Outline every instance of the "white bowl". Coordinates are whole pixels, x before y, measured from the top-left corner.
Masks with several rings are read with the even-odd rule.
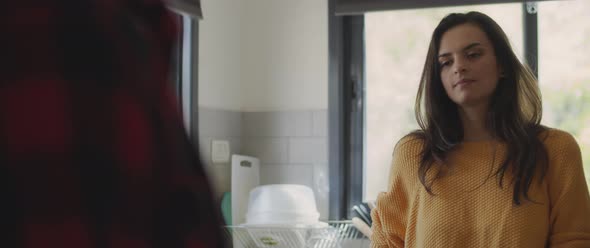
[[[287,184],[276,184],[272,185],[266,185],[257,187],[251,190],[248,206],[248,211],[246,217],[246,224],[271,224],[290,223],[295,224],[299,223],[308,224],[313,224],[318,222],[319,218],[319,213],[317,209],[313,191],[308,187],[303,185]]]

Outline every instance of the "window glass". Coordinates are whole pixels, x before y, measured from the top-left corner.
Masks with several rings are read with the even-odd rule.
[[[543,96],[544,103],[543,124],[564,130],[572,134],[576,139],[581,148],[586,178],[590,185],[590,14],[590,1],[584,0],[577,0],[573,1],[551,1],[538,3],[539,43],[539,82]]]

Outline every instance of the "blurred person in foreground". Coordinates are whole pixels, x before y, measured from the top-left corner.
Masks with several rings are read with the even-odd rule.
[[[172,14],[158,0],[60,0],[50,1],[33,0],[29,1],[1,1],[0,6],[0,176],[0,247],[36,248],[45,247],[107,248],[180,247],[222,247],[221,224],[218,211],[214,207],[210,187],[197,154],[185,134],[173,91],[168,79],[171,50],[178,30]]]
[[[505,34],[496,22],[483,13],[470,12],[465,14],[450,14],[441,21],[433,33],[416,101],[416,116],[421,128],[401,139],[395,146],[388,191],[378,195],[377,208],[372,212],[373,222],[372,247],[553,247],[584,248],[590,247],[590,197],[584,176],[580,147],[569,133],[541,125],[542,103],[537,81],[529,69],[518,61]]]

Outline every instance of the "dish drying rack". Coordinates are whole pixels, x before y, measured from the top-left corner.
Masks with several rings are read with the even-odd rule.
[[[238,226],[224,226],[224,231],[225,237],[229,244],[233,244],[232,248],[335,248],[358,247],[369,247],[370,245],[368,238],[360,232],[353,225],[351,221],[328,221],[328,226],[322,227],[282,227]]]

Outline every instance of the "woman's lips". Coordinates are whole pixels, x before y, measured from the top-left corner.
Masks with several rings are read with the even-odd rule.
[[[474,82],[475,82],[475,80],[469,79],[461,79],[463,80],[458,80],[460,81],[456,82],[455,87],[458,86],[462,86],[470,84]]]

